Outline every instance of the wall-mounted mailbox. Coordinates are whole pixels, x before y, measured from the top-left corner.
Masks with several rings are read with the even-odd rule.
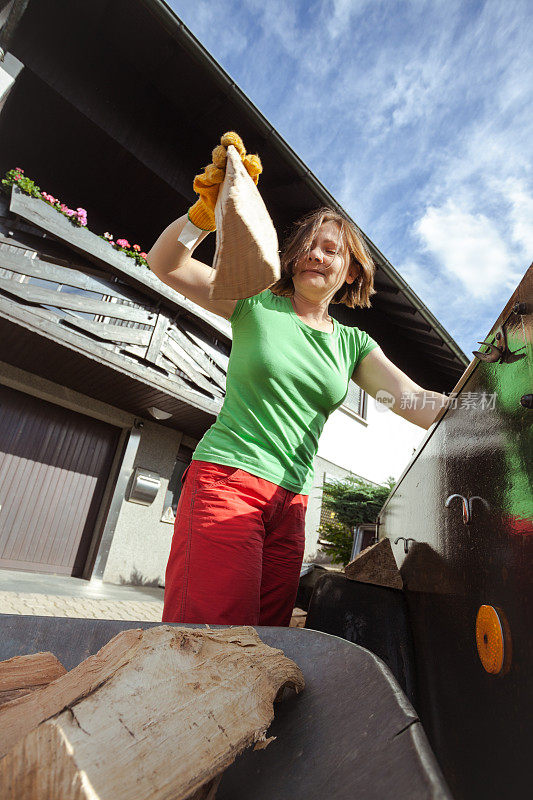
[[[156,473],[137,467],[134,472],[130,488],[126,500],[132,502],[147,506],[151,504],[155,499],[161,485],[161,481],[160,476]]]

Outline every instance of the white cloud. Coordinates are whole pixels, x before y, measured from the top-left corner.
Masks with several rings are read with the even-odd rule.
[[[515,259],[492,222],[483,213],[474,214],[458,206],[452,199],[440,207],[430,207],[414,228],[425,248],[444,268],[450,276],[458,279],[462,285],[473,297],[482,299],[488,298],[495,292],[505,291],[504,296],[513,288],[520,278],[520,273],[513,266]]]
[[[524,180],[515,178],[508,178],[498,187],[503,197],[507,199],[510,205],[509,216],[511,237],[518,247],[525,267],[533,260],[533,196],[528,192]]]
[[[375,4],[375,0],[332,0],[330,7],[326,12],[326,29],[333,40],[341,36],[350,34],[353,19],[362,14],[371,3]]]

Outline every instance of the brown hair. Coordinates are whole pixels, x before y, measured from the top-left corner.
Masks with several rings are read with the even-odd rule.
[[[294,286],[292,278],[294,264],[308,252],[322,224],[331,221],[339,225],[342,243],[350,255],[350,264],[359,266],[359,274],[352,284],[345,283],[334,295],[330,302],[334,304],[344,304],[349,307],[370,307],[370,296],[376,293],[373,284],[375,267],[366,245],[353,224],[344,215],[326,206],[311,212],[297,221],[289,238],[285,241],[281,254],[281,278],[269,288],[275,294],[281,296],[294,296]]]

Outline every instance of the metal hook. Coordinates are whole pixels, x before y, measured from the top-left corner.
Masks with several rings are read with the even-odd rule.
[[[512,363],[524,357],[519,351],[525,348],[522,347],[512,352],[508,349],[506,332],[502,324],[496,329],[494,334],[495,338],[494,342],[479,341],[478,344],[484,345],[488,348],[488,352],[472,351],[474,356],[482,361],[492,363],[504,363],[502,362]]]
[[[460,494],[452,494],[446,499],[445,504],[445,508],[449,507],[451,503],[455,498],[459,498],[462,503],[462,508],[463,520],[464,524],[470,524],[471,519],[470,509],[468,500]]]
[[[394,542],[395,546],[399,541],[403,540],[404,542],[404,553],[408,555],[409,546],[409,542],[413,542],[417,541],[413,539],[400,536]]]

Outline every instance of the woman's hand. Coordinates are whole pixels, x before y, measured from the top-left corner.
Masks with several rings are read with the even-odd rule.
[[[244,165],[256,185],[263,168],[258,155],[247,155],[243,142],[239,135],[234,132],[227,132],[221,138],[221,143],[212,152],[212,162],[205,169],[203,173],[196,176],[193,185],[194,190],[199,196],[198,200],[189,210],[188,215],[191,222],[198,228],[205,231],[214,231],[216,227],[214,212],[220,185],[224,181],[227,153],[227,147],[233,145],[240,155]]]
[[[371,351],[360,363],[354,371],[352,379],[366,392],[400,416],[424,429],[428,429],[434,421],[440,409],[447,405],[449,398],[445,395],[440,393],[422,389],[385,356],[382,350],[378,347]]]

